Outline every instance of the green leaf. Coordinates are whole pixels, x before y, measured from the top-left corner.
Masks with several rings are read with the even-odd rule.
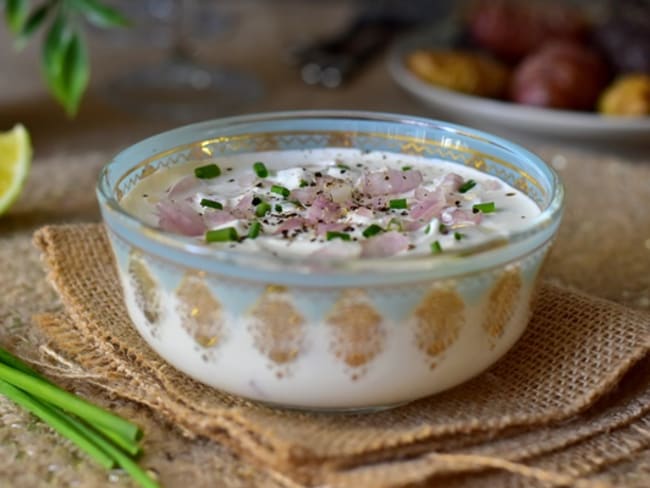
[[[48,2],[35,9],[23,24],[17,36],[16,43],[16,49],[22,49],[30,38],[43,23],[46,19],[49,12],[53,4]]]
[[[129,25],[128,20],[119,12],[113,8],[105,5],[101,2],[97,0],[76,0],[75,3],[77,7],[85,16],[90,22],[99,27],[105,28],[116,27],[125,27]]]
[[[6,0],[5,11],[5,17],[7,25],[12,33],[16,34],[20,31],[26,18],[28,5],[26,0]]]
[[[42,65],[45,78],[48,86],[53,95],[60,103],[64,104],[65,98],[65,90],[63,78],[63,67],[66,51],[71,38],[71,34],[67,26],[64,16],[60,13],[48,32],[44,41],[42,55]]]
[[[76,113],[83,94],[87,87],[90,75],[90,70],[87,52],[84,44],[79,35],[75,33],[70,40],[66,47],[61,75],[63,100],[62,101],[68,115],[74,116]]]

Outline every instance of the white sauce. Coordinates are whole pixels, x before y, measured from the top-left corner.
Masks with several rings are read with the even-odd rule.
[[[362,232],[374,223],[386,230],[399,231],[399,222],[411,222],[410,211],[416,203],[415,190],[389,195],[388,200],[405,198],[410,208],[374,210],[374,216],[370,218],[362,214],[350,200],[352,184],[358,189],[363,173],[410,167],[422,174],[421,190],[435,191],[445,176],[454,172],[465,181],[474,180],[477,184],[464,194],[457,191],[446,192],[447,204],[438,216],[410,231],[402,229],[401,234],[409,239],[410,247],[396,254],[430,254],[436,241],[443,250],[477,244],[484,239],[520,228],[540,213],[538,206],[526,195],[502,181],[468,167],[443,161],[413,156],[379,152],[365,153],[356,149],[319,149],[315,150],[276,151],[246,154],[188,163],[157,172],[141,181],[126,195],[121,203],[126,210],[143,221],[155,226],[159,225],[158,203],[170,200],[168,190],[181,179],[190,176],[189,190],[173,197],[190,204],[195,213],[207,221],[210,212],[221,212],[201,205],[203,199],[217,201],[228,211],[253,191],[255,196],[271,205],[271,212],[258,220],[263,230],[256,239],[245,238],[238,242],[205,243],[210,246],[232,247],[253,252],[261,250],[275,254],[309,255],[317,252],[332,256],[361,256],[364,241],[380,236],[364,237]],[[336,202],[342,203],[341,217],[336,221],[345,227],[343,231],[351,239],[347,242],[337,238],[327,240],[327,234],[317,235],[315,227],[297,232],[289,231],[285,237],[276,231],[289,217],[303,217],[309,208],[291,203],[292,197],[286,198],[271,191],[271,185],[279,185],[291,191],[314,181],[315,171],[341,181],[342,185],[334,184],[335,190],[328,189],[324,192]],[[459,222],[453,216],[456,208],[477,215],[472,206],[493,201],[496,211],[482,215],[478,225]],[[233,227],[241,237],[247,236],[251,218],[235,218],[217,225],[207,225],[208,229]],[[193,176],[194,168],[216,163],[222,171],[220,177],[201,180]],[[262,161],[271,174],[265,178],[258,178],[252,168],[255,161]],[[197,236],[198,241],[206,241],[202,234]]]

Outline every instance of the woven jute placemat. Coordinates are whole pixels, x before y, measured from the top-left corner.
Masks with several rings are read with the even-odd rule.
[[[40,316],[37,320],[56,349],[85,368],[96,385],[149,406],[191,434],[212,438],[226,445],[256,465],[273,468],[302,483],[347,486],[397,486],[419,482],[433,476],[465,474],[495,467],[550,484],[587,483],[579,478],[609,462],[624,459],[650,444],[647,429],[650,385],[640,380],[608,402],[607,396],[631,368],[641,370],[650,347],[650,315],[550,284],[543,285],[528,331],[511,352],[488,372],[458,388],[400,408],[375,414],[330,415],[272,409],[204,387],[173,369],[148,348],[132,327],[124,307],[112,256],[102,225],[48,226],[35,234],[35,243],[41,249],[50,280],[66,305],[63,312]],[[617,454],[584,464],[585,453],[600,450],[610,453],[612,433],[617,433],[628,441]],[[589,408],[604,402],[598,412],[590,415]]]

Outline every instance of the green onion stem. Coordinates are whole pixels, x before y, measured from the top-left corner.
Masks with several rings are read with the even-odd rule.
[[[126,471],[133,479],[135,481],[145,488],[159,488],[159,484],[155,481],[133,460],[117,448],[109,443],[107,443],[107,453],[115,459],[118,465]]]
[[[68,418],[65,417],[52,407],[39,401],[20,389],[4,381],[0,381],[0,392],[14,402],[27,410],[45,422],[62,435],[77,445],[79,448],[87,453],[106,469],[113,469],[116,464],[111,454],[106,452],[95,444],[95,439],[87,435],[87,429],[79,429],[77,425]]]
[[[96,425],[95,428],[112,441],[133,456],[137,456],[141,454],[142,450],[135,439],[127,438],[115,432],[100,425]],[[35,370],[18,358],[2,348],[0,348],[0,362],[5,364],[24,373],[40,379],[56,387],[56,386],[46,378],[42,376]],[[99,443],[95,436],[102,440],[101,436],[97,436],[95,432],[85,424],[76,418],[69,415],[56,407],[51,407],[57,410],[59,414],[63,416],[75,426],[79,430],[86,435]]]
[[[120,417],[110,413],[80,398],[61,389],[42,379],[11,368],[4,363],[0,363],[0,379],[5,381],[44,401],[56,406],[85,420],[92,425],[100,426],[129,439],[136,440],[140,438],[142,433],[138,426]]]

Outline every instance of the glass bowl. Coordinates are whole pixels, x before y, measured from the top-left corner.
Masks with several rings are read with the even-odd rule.
[[[485,370],[511,348],[526,328],[540,268],[560,222],[565,192],[556,174],[537,156],[516,145],[491,135],[449,123],[401,115],[345,111],[306,111],[250,115],[205,122],[176,129],[135,144],[117,155],[100,173],[97,194],[117,265],[126,307],[137,331],[162,358],[198,381],[233,394],[279,406],[325,410],[385,409],[453,387]],[[167,233],[138,220],[120,205],[122,198],[142,179],[177,164],[237,154],[316,148],[347,148],[417,155],[468,166],[503,180],[531,197],[543,212],[524,227],[459,251],[425,256],[333,260],[271,256],[201,245],[196,239]]]

